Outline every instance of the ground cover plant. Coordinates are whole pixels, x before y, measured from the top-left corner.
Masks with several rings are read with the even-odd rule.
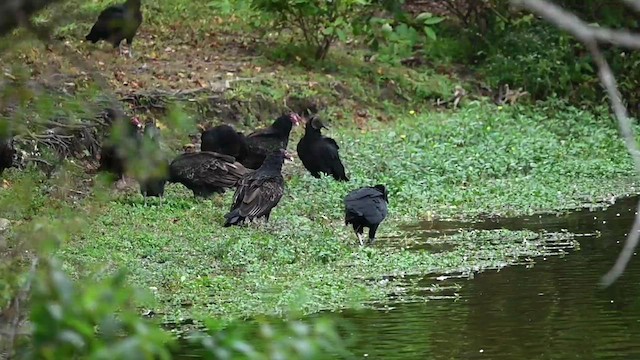
[[[350,175],[350,183],[335,182],[331,177],[312,178],[299,163],[289,166],[286,194],[266,226],[222,229],[223,217],[230,205],[231,193],[209,201],[193,200],[189,192],[178,186],[169,188],[165,203],[144,207],[140,195],[133,193],[113,201],[86,231],[62,247],[61,256],[77,277],[104,267],[113,270],[123,266],[131,271],[133,281],[146,288],[152,288],[160,302],[156,311],[169,317],[218,315],[224,317],[246,317],[264,313],[284,313],[290,304],[297,303],[307,312],[338,308],[383,298],[393,287],[385,288],[364,279],[380,279],[391,275],[457,271],[480,267],[494,267],[540,251],[533,242],[527,245],[521,240],[536,238],[530,232],[500,232],[464,233],[452,240],[459,245],[447,254],[402,249],[386,246],[359,249],[351,229],[343,225],[342,197],[353,187],[380,182],[387,184],[390,192],[390,216],[378,231],[381,238],[401,235],[401,224],[431,217],[472,219],[479,216],[516,215],[565,210],[603,201],[612,196],[634,191],[631,165],[611,123],[605,126],[606,113],[595,115],[569,106],[546,114],[532,111],[529,107],[499,108],[478,102],[454,114],[408,114],[392,123],[378,123],[365,132],[357,128],[342,128],[331,133],[342,146],[341,153]]]
[[[261,319],[262,315],[296,316],[349,307],[374,306],[407,293],[417,278],[434,274],[498,268],[547,253],[546,241],[563,241],[568,249],[577,246],[570,233],[542,235],[525,230],[465,231],[424,241],[403,230],[405,225],[437,219],[465,219],[566,211],[579,207],[607,204],[619,196],[637,192],[632,165],[609,114],[590,92],[586,105],[565,94],[577,82],[588,79],[593,72],[577,46],[545,27],[543,35],[559,43],[547,67],[535,67],[532,59],[545,54],[506,56],[504,51],[541,26],[529,17],[514,16],[514,23],[488,22],[498,29],[517,29],[499,38],[494,49],[469,49],[473,37],[453,39],[458,33],[453,17],[428,8],[412,17],[386,2],[348,2],[345,16],[335,18],[317,2],[294,2],[321,19],[322,34],[312,50],[298,43],[301,34],[295,24],[288,29],[269,27],[283,2],[192,2],[161,0],[143,5],[145,19],[135,40],[133,60],[117,55],[110,45],[80,42],[108,0],[81,2],[59,1],[33,18],[33,26],[47,26],[49,37],[33,36],[23,29],[3,40],[4,82],[0,136],[16,135],[21,168],[3,172],[0,194],[0,217],[10,223],[0,222],[1,278],[0,305],[4,322],[20,329],[20,309],[33,288],[31,322],[35,326],[31,356],[49,358],[72,355],[101,358],[113,346],[123,358],[140,349],[149,356],[170,357],[176,345],[158,323],[171,326],[175,333],[196,326],[205,331],[192,339],[211,356],[262,359],[280,353],[309,358],[341,349],[331,325],[290,321],[274,334],[269,321],[257,323],[267,346],[254,348],[243,340],[254,336],[234,327],[239,319]],[[136,186],[115,190],[95,174],[95,158],[104,126],[94,114],[115,103],[124,106],[128,116],[157,120],[163,135],[163,151],[174,156],[197,135],[199,124],[229,122],[245,132],[267,124],[284,111],[316,111],[331,128],[325,132],[339,143],[349,182],[312,178],[298,160],[285,166],[286,193],[267,224],[245,227],[221,228],[234,191],[207,200],[197,199],[179,185],[168,186],[164,201],[152,200],[145,206]],[[389,216],[381,225],[375,246],[360,248],[351,229],[344,226],[342,198],[353,188],[383,183],[390,192]],[[493,96],[503,82],[529,90],[534,96],[527,98]],[[562,70],[576,50],[581,60],[571,73]],[[293,150],[304,130],[301,126],[293,130],[288,149]],[[440,253],[414,244],[448,244]],[[72,130],[51,137],[50,128]],[[94,327],[112,330],[95,338]],[[72,23],[59,20],[60,13],[74,17]],[[553,82],[556,71],[570,76]],[[460,60],[479,62],[460,68]],[[527,68],[539,70],[534,80]],[[13,329],[11,339],[22,338]]]

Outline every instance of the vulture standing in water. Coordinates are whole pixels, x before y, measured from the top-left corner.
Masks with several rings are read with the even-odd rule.
[[[114,5],[108,7],[101,12],[96,22],[91,29],[89,34],[86,35],[85,40],[95,43],[100,40],[104,40],[111,43],[115,49],[117,46],[122,56],[121,42],[126,39],[129,49],[129,57],[133,57],[132,48],[132,41],[142,21],[141,4],[141,0],[127,0],[124,4]]]
[[[246,168],[256,169],[260,167],[269,153],[281,149],[286,149],[289,141],[289,136],[293,126],[299,124],[302,120],[301,116],[294,112],[289,114],[285,114],[276,119],[272,125],[266,128],[255,131],[247,136],[246,140],[248,148],[248,153],[242,163]]]
[[[10,168],[13,164],[13,159],[16,152],[11,143],[11,140],[7,139],[0,138],[0,176],[6,168]]]
[[[129,121],[117,119],[112,124],[110,138],[104,139],[100,156],[100,163],[98,171],[105,171],[115,174],[119,180],[123,180],[127,169],[127,156],[138,151],[142,139],[139,131],[142,125],[136,116]],[[120,136],[116,136],[118,139],[113,139],[114,126],[123,130],[118,132]]]
[[[160,146],[160,131],[154,122],[150,121],[145,125],[141,151],[143,155],[149,157],[147,163],[150,168],[145,171],[145,175],[139,179],[140,191],[144,198],[146,206],[147,197],[163,197],[167,179],[166,175],[167,167],[167,161],[162,158],[162,152]]]
[[[338,153],[339,147],[334,139],[327,137],[321,135],[321,128],[327,128],[316,115],[307,122],[304,136],[302,137],[297,146],[298,156],[305,167],[314,177],[319,178],[321,173],[333,176],[334,179],[340,181],[348,181],[345,170]]]
[[[285,158],[289,157],[284,149],[278,149],[269,154],[260,168],[241,179],[235,192],[232,206],[229,213],[225,215],[226,220],[223,226],[239,225],[247,220],[249,221],[264,217],[267,222],[272,210],[278,203],[284,194],[284,179],[281,173],[282,168]]]
[[[234,157],[213,152],[201,151],[203,152],[184,153],[180,155],[172,161],[169,167],[169,181],[181,183],[188,188],[193,191],[194,196],[207,198],[216,193],[224,194],[225,188],[230,188],[236,186],[238,182],[248,171],[243,165],[235,161]]]
[[[215,152],[221,154],[233,156],[237,161],[242,163],[247,153],[247,145],[245,137],[243,133],[236,131],[236,129],[230,125],[222,124],[206,130],[202,132],[201,139],[201,151]]]
[[[364,227],[369,227],[369,244],[374,243],[377,228],[387,215],[388,211],[387,207],[388,203],[388,193],[384,185],[376,185],[373,187],[364,187],[350,192],[344,199],[345,207],[345,225],[352,224],[361,246],[364,245],[363,237]]]

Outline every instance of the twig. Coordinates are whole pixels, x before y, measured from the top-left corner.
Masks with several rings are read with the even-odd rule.
[[[640,48],[640,37],[624,31],[616,31],[604,28],[597,28],[590,26],[576,16],[556,5],[545,0],[511,0],[514,4],[526,7],[577,38],[587,47],[599,69],[598,73],[600,80],[608,95],[609,100],[617,121],[620,132],[628,151],[633,159],[636,171],[640,174],[640,156],[631,121],[627,114],[627,110],[622,101],[613,72],[598,46],[598,42],[605,42],[613,44]],[[614,265],[600,281],[603,286],[609,286],[621,276],[631,258],[640,238],[640,201],[632,230],[629,233],[623,249],[620,253]],[[639,1],[625,1],[640,8]]]
[[[24,161],[31,161],[41,163],[46,165],[52,168],[54,167],[54,165],[47,161],[43,159],[31,157],[27,157],[29,158],[25,158]]]

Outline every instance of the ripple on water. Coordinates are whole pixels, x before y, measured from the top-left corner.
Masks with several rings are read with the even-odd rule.
[[[529,267],[510,267],[476,274],[469,282],[464,275],[439,281],[427,276],[420,284],[426,290],[433,281],[448,287],[457,295],[448,299],[415,302],[407,301],[393,304],[384,311],[368,310],[343,312],[339,315],[351,322],[354,339],[352,350],[359,358],[365,354],[372,359],[640,359],[640,262],[632,261],[624,276],[608,289],[598,287],[598,281],[614,262],[633,220],[637,198],[621,199],[606,210],[583,210],[558,216],[550,215],[503,219],[488,219],[478,223],[432,222],[421,224],[426,230],[418,233],[424,239],[457,231],[461,228],[524,230],[554,232],[566,231],[579,234],[580,250],[565,256],[550,256]]]

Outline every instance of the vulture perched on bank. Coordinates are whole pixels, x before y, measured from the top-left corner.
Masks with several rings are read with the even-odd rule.
[[[230,212],[225,215],[225,220],[224,227],[228,227],[232,225],[240,225],[246,221],[251,221],[255,219],[264,218],[267,222],[273,208],[278,204],[284,193],[284,179],[281,173],[282,167],[285,159],[290,157],[283,148],[270,152],[263,164],[257,170],[241,179],[236,190]]]
[[[193,191],[194,196],[207,198],[216,193],[224,193],[225,189],[236,186],[238,182],[248,171],[243,165],[237,162],[234,157],[213,152],[202,151],[200,152],[184,153],[180,155],[172,161],[169,167],[169,181],[182,184],[189,189]]]
[[[127,169],[127,158],[138,152],[142,137],[140,133],[141,124],[137,117],[133,117],[130,121],[120,119],[114,120],[111,126],[109,138],[103,140],[98,171],[104,171],[116,175],[118,180],[123,180]]]
[[[0,174],[1,176],[4,170],[13,166],[13,160],[16,153],[15,149],[13,148],[12,143],[10,139],[6,139],[0,138]]]
[[[163,158],[162,151],[160,147],[160,131],[154,121],[148,121],[144,129],[143,139],[141,145],[141,155],[147,157],[145,164],[150,168],[144,170],[145,174],[138,178],[140,187],[140,191],[145,200],[146,204],[147,197],[158,197],[162,198],[164,195],[165,186],[167,179],[166,173],[167,169],[167,161]]]
[[[297,150],[298,156],[304,166],[311,174],[314,178],[320,178],[320,173],[333,176],[336,181],[348,181],[345,170],[338,153],[339,147],[334,139],[321,135],[321,128],[327,128],[316,115],[307,122],[304,136],[302,137],[297,146]]]
[[[345,225],[352,224],[354,230],[358,238],[360,245],[364,245],[363,237],[364,227],[369,227],[368,242],[370,245],[375,241],[376,232],[381,222],[386,218],[388,211],[387,207],[388,203],[388,192],[384,185],[376,185],[373,187],[364,187],[350,192],[344,199],[345,209]]]
[[[127,0],[124,4],[114,5],[108,7],[100,13],[97,20],[85,38],[88,41],[95,43],[101,40],[104,40],[112,44],[115,49],[117,46],[122,56],[121,42],[126,39],[129,49],[129,57],[133,57],[132,46],[133,39],[138,29],[142,22],[141,0]]]
[[[201,151],[207,151],[232,156],[238,161],[242,163],[247,153],[247,145],[245,135],[241,132],[236,131],[234,127],[226,124],[222,124],[206,130],[201,133]]]
[[[273,124],[266,128],[254,131],[246,137],[247,147],[247,154],[242,162],[245,167],[252,169],[258,169],[263,163],[267,155],[280,149],[286,149],[289,141],[289,136],[293,126],[298,124],[302,121],[302,117],[293,111],[291,114],[284,114],[275,120]]]

